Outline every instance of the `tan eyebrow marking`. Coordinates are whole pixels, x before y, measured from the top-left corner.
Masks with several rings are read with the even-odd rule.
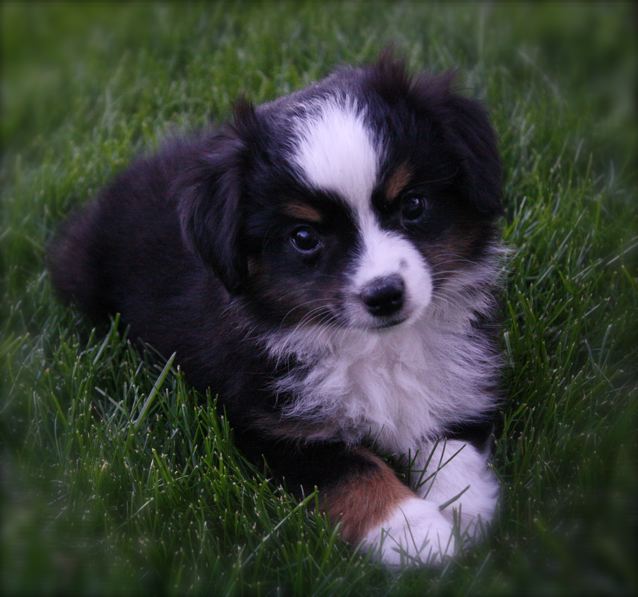
[[[412,174],[406,162],[404,162],[395,170],[388,180],[385,187],[386,194],[388,201],[394,201],[400,194],[410,181]]]
[[[313,222],[322,222],[322,215],[319,211],[307,204],[296,202],[286,203],[283,209],[284,213],[292,217]]]

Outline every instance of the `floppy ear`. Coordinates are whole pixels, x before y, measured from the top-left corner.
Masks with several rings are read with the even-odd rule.
[[[242,178],[248,155],[249,130],[256,120],[253,106],[242,100],[235,105],[233,125],[227,125],[220,131],[204,139],[196,148],[189,167],[185,169],[179,179],[176,191],[178,195],[178,208],[183,239],[188,247],[199,255],[204,262],[212,268],[230,292],[238,292],[247,273],[247,257],[242,249],[241,236],[243,203],[242,198]]]
[[[453,91],[455,73],[450,71],[435,75],[424,72],[415,77],[410,75],[404,60],[397,56],[394,47],[390,46],[381,52],[376,62],[368,71],[368,80],[377,93],[393,106],[406,100],[412,109],[441,125],[444,139],[460,166],[457,182],[460,191],[477,210],[489,218],[503,214],[501,199],[502,170],[495,134],[486,111],[480,102],[461,96]]]
[[[461,171],[458,179],[460,190],[481,214],[490,217],[503,215],[502,198],[502,167],[497,145],[496,136],[486,111],[480,102],[449,92],[444,103],[447,141],[453,152],[460,160]]]

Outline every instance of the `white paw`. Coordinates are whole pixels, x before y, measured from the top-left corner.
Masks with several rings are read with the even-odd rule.
[[[436,566],[454,554],[455,544],[452,524],[440,513],[438,508],[434,503],[415,497],[411,497],[402,502],[395,510],[388,519],[368,532],[362,543],[361,547],[390,567],[425,566]]]
[[[415,471],[413,481],[418,495],[442,508],[442,515],[452,522],[458,521],[460,534],[467,541],[473,543],[480,539],[494,517],[498,501],[499,485],[495,475],[488,466],[486,457],[469,444],[455,440],[448,440],[437,445],[428,457],[429,465],[425,471]],[[424,480],[420,484],[417,476]]]

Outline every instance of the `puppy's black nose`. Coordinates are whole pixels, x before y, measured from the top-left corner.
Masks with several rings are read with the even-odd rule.
[[[402,307],[404,303],[405,285],[402,277],[398,274],[394,274],[389,276],[375,278],[364,287],[360,294],[361,299],[364,303],[371,314],[375,316],[389,316],[399,311]]]

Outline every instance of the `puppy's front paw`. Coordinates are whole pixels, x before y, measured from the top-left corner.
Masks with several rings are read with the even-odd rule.
[[[360,546],[375,556],[388,566],[395,567],[438,565],[454,554],[455,544],[452,525],[441,513],[434,503],[415,497],[410,497],[399,504],[387,519],[367,533]]]
[[[475,447],[462,441],[448,440],[435,445],[428,458],[429,466],[425,469],[412,471],[413,481],[417,495],[443,508],[442,515],[451,521],[458,520],[459,531],[466,542],[473,543],[483,537],[484,533],[494,516],[498,502],[499,486],[496,476],[487,463],[487,455],[478,451]],[[421,478],[426,480],[420,483]]]

